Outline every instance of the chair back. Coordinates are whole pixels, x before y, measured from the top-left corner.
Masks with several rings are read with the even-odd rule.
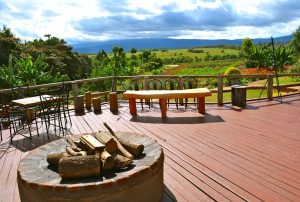
[[[140,91],[138,90],[143,90],[143,82],[142,81],[137,79],[134,79],[130,81],[129,89],[131,90]]]
[[[199,87],[198,86],[198,80],[193,78],[187,78],[184,82],[184,89],[191,89]]]
[[[148,84],[148,90],[162,90],[162,82],[160,80],[156,79],[153,79],[149,81]]]
[[[175,78],[171,78],[166,80],[165,79],[164,86],[166,90],[178,90],[179,88],[179,81]]]

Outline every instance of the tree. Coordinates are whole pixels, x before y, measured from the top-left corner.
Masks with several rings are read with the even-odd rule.
[[[295,52],[298,56],[300,53],[300,25],[293,34],[293,37],[290,43],[290,44],[294,49]]]
[[[251,55],[254,45],[252,39],[251,39],[247,37],[242,41],[242,52],[245,58],[248,59],[249,59],[249,58]]]
[[[0,29],[0,66],[3,65],[7,65],[9,61],[9,55],[11,54],[18,49],[18,45],[20,42],[20,40],[12,34],[11,30],[5,26],[4,25],[2,29]]]
[[[113,56],[111,59],[112,63],[112,66],[115,76],[117,76],[123,73],[124,75],[126,71],[126,53],[125,53],[123,48],[121,47],[116,46],[112,48]]]
[[[48,65],[48,71],[55,72],[59,72],[64,75],[68,75],[69,79],[75,79],[86,78],[91,72],[91,66],[92,68],[91,60],[85,55],[80,55],[77,53],[72,51],[73,48],[67,44],[65,40],[46,34],[45,39],[36,39],[27,42],[21,46],[22,52],[24,54],[31,55],[34,60],[40,56],[44,56],[44,60]]]
[[[151,54],[151,51],[150,50],[147,50],[143,51],[141,56],[144,61],[147,62],[148,62],[149,58]]]
[[[131,48],[130,53],[131,51],[131,54],[137,53],[137,49],[135,48]]]

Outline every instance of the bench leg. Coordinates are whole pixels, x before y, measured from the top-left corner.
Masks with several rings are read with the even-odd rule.
[[[199,97],[198,100],[198,112],[201,114],[205,114],[205,97]]]
[[[161,100],[160,98],[160,102],[161,112],[162,118],[167,118],[167,99],[162,98]]]
[[[130,114],[132,115],[136,115],[137,113],[136,103],[136,99],[134,98],[129,98],[129,102]]]

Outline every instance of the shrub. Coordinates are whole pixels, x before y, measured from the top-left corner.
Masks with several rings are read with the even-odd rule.
[[[224,74],[225,75],[240,75],[241,73],[241,72],[238,68],[234,67],[230,67],[228,68],[227,68]],[[224,84],[229,85],[241,84],[240,79],[233,79],[227,78],[226,81],[227,82]]]

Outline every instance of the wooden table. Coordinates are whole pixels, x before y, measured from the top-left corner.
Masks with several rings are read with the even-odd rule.
[[[11,101],[13,104],[18,106],[26,108],[27,121],[30,122],[34,120],[35,119],[34,112],[32,108],[33,107],[38,106],[42,104],[41,98],[47,102],[48,101],[50,101],[49,99],[51,98],[51,102],[55,102],[59,99],[50,95],[42,95],[41,97],[39,96],[30,97],[14,100]]]
[[[162,118],[166,118],[167,116],[166,112],[167,106],[167,99],[186,98],[198,98],[198,112],[202,114],[206,113],[205,112],[205,97],[207,96],[211,96],[211,92],[209,89],[205,88],[196,88],[196,89],[174,90],[154,90],[132,91],[127,91],[123,93],[123,95],[125,99],[129,99],[129,104],[130,112],[133,116],[137,114],[136,105],[136,99],[159,99],[160,101],[161,110]]]
[[[24,107],[27,108],[36,106],[41,105],[41,100],[40,96],[33,96],[35,97],[30,97],[14,100],[10,101],[14,104],[18,106]],[[42,99],[45,100],[49,99],[52,96],[48,95],[42,95]],[[54,98],[53,100],[55,100]]]

